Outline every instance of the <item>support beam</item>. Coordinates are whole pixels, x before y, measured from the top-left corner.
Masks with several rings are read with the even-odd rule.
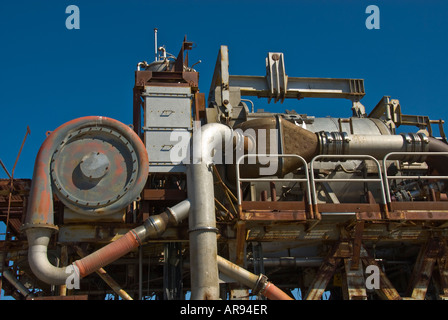
[[[365,222],[364,221],[360,221],[356,223],[355,227],[353,245],[353,257],[350,265],[353,271],[358,269],[359,265],[360,265],[359,260],[360,262],[360,255],[362,244],[362,236],[364,229]]]
[[[308,98],[337,98],[348,99],[354,101],[359,101],[365,94],[364,83],[364,79],[347,79],[325,78],[291,77],[287,77],[287,89],[284,94],[284,98],[293,98],[297,99]],[[241,92],[241,96],[255,96],[259,98],[272,98],[271,90],[265,76],[246,76],[230,75],[229,82],[231,87],[239,87]]]
[[[438,239],[429,239],[427,243],[423,245],[421,249],[417,258],[409,284],[407,295],[416,300],[424,300],[436,261],[439,254],[440,248],[440,243]]]
[[[383,271],[381,267],[376,261],[376,260],[369,256],[367,252],[364,247],[361,247],[361,255],[364,268],[366,268],[371,265],[373,265],[377,267],[380,273],[380,288],[376,291],[380,298],[384,300],[400,300],[402,299],[399,294],[386,275]]]
[[[344,294],[348,300],[367,300],[366,286],[365,284],[364,273],[362,268],[362,264],[357,263],[356,269],[353,265],[353,259],[344,259],[345,273],[345,279],[343,279],[343,287],[345,287]]]
[[[335,254],[339,247],[339,242],[333,248],[329,255],[320,267],[316,276],[312,282],[305,296],[305,300],[321,300],[322,296],[326,289],[326,288],[342,259],[338,258],[335,258]]]

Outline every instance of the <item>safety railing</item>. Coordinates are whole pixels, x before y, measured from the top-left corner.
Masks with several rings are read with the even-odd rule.
[[[306,183],[306,196],[308,203],[311,203],[310,183],[308,166],[306,160],[302,157],[298,155],[290,154],[285,154],[281,155],[277,154],[246,154],[237,159],[236,167],[237,193],[238,205],[242,205],[241,192],[241,182],[302,182]],[[265,157],[276,158],[295,158],[300,160],[304,166],[305,178],[241,178],[240,173],[240,165],[243,160],[252,157]]]
[[[353,183],[364,182],[376,182],[380,184],[381,188],[381,198],[382,204],[386,204],[385,191],[384,187],[381,167],[379,161],[373,157],[368,155],[318,155],[311,160],[310,165],[310,172],[312,195],[312,200],[314,205],[318,204],[317,198],[316,183],[319,182],[349,182]],[[314,171],[314,164],[317,160],[322,158],[326,159],[329,158],[334,159],[371,160],[375,163],[378,169],[378,178],[320,178],[315,178]]]
[[[391,203],[390,191],[389,180],[399,180],[401,179],[406,180],[406,179],[425,180],[435,179],[442,180],[448,180],[448,176],[432,175],[418,175],[414,176],[408,175],[401,175],[387,176],[387,167],[386,162],[390,157],[400,155],[409,155],[409,153],[403,152],[391,152],[386,155],[383,159],[384,181],[386,197],[387,203]],[[448,152],[412,152],[412,156],[430,156],[434,157],[441,156],[448,156]]]
[[[387,167],[386,162],[391,161],[393,156],[398,156],[409,155],[409,152],[391,152],[382,159],[382,167],[379,160],[369,155],[319,155],[314,157],[308,165],[305,159],[300,156],[291,154],[284,155],[272,154],[247,154],[242,156],[238,159],[236,164],[237,194],[238,205],[241,206],[242,202],[241,187],[241,182],[301,182],[306,184],[306,198],[309,204],[313,206],[314,215],[318,217],[319,215],[318,205],[330,205],[318,202],[317,183],[326,182],[330,183],[335,182],[364,183],[378,183],[380,188],[380,201],[379,206],[370,204],[365,204],[365,206],[370,206],[368,210],[384,210],[388,211],[387,207],[391,204],[391,200],[389,180],[410,179],[419,180],[424,179],[428,180],[432,179],[443,180],[448,180],[448,175],[399,175],[389,176],[387,173]],[[276,157],[280,158],[293,157],[299,159],[303,166],[305,178],[277,178],[273,177],[259,178],[241,178],[240,173],[240,166],[243,160],[250,157]],[[378,175],[376,178],[335,178],[331,177],[321,178],[317,178],[314,173],[315,163],[330,160],[335,160],[339,159],[354,160],[369,160],[376,164]],[[448,152],[412,152],[412,156],[448,156]],[[436,204],[431,208],[446,210],[447,203]],[[341,202],[341,205],[346,205],[347,208],[355,208],[357,204],[354,207]],[[422,205],[427,206],[428,202],[422,203]],[[385,212],[387,218],[389,212]],[[335,206],[340,204],[331,204]]]

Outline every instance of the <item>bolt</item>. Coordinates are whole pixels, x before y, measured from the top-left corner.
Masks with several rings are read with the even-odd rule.
[[[227,99],[223,101],[224,106],[225,105],[229,104],[229,101]]]

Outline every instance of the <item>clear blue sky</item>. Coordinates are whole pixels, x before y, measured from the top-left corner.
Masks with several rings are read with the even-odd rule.
[[[264,59],[268,51],[280,51],[285,53],[286,71],[289,76],[318,77],[357,77],[364,79],[367,93],[362,101],[369,112],[384,94],[399,99],[405,113],[428,115],[433,119],[445,118],[445,89],[448,82],[448,28],[447,24],[448,6],[447,1],[287,1],[283,0],[273,1],[147,1],[141,0],[119,1],[79,0],[36,1],[0,1],[0,93],[1,123],[3,135],[0,157],[11,171],[28,124],[31,130],[15,173],[16,178],[31,178],[36,154],[45,137],[45,133],[74,118],[89,115],[100,115],[115,118],[125,123],[132,124],[132,90],[136,63],[143,60],[153,61],[153,27],[159,28],[159,45],[165,44],[168,52],[177,55],[184,35],[196,44],[189,61],[203,60],[196,68],[200,73],[200,90],[207,94],[219,47],[223,44],[229,46],[230,74],[249,75],[265,75]],[[350,101],[309,100],[270,104],[268,110],[294,109],[299,112],[317,116],[329,115],[346,117],[351,115]],[[368,30],[365,26],[366,6],[376,4],[380,10],[380,30]],[[80,8],[80,30],[69,30],[65,28],[66,7],[73,4]],[[0,169],[0,178],[6,178],[4,172]]]
[[[247,75],[265,75],[265,55],[270,52],[284,52],[287,75],[295,77],[349,77],[365,79],[366,95],[362,101],[369,113],[384,94],[399,99],[405,114],[429,115],[431,119],[446,118],[446,88],[448,84],[448,46],[448,1],[379,1],[375,0],[337,1],[265,1],[211,1],[200,0],[184,1],[155,1],[133,0],[125,1],[71,0],[43,1],[0,1],[0,97],[2,140],[0,158],[11,171],[28,124],[31,130],[15,172],[15,178],[31,178],[35,156],[45,137],[45,133],[74,118],[90,115],[100,115],[114,118],[128,124],[132,124],[132,92],[136,63],[143,60],[152,61],[154,56],[153,28],[158,27],[159,45],[166,45],[167,51],[177,55],[184,36],[195,43],[195,48],[190,53],[190,62],[203,61],[196,68],[200,73],[200,90],[207,94],[220,44],[229,46],[230,74]],[[351,113],[349,101],[319,100],[301,100],[269,105],[271,111],[294,110],[316,116],[334,116],[349,117]],[[368,30],[364,24],[368,16],[365,12],[367,5],[376,4],[380,10],[380,30]],[[68,30],[64,24],[68,15],[65,11],[68,5],[77,5],[80,10],[80,30]],[[7,178],[6,174],[0,168],[0,178]]]

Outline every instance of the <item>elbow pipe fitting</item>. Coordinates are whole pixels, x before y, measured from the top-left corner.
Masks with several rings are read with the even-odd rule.
[[[226,125],[215,123],[211,123],[203,126],[193,134],[193,162],[187,166],[187,174],[188,196],[191,202],[191,212],[189,218],[190,264],[191,266],[191,300],[215,300],[219,299],[219,280],[217,263],[216,259],[217,253],[216,221],[215,210],[213,169],[210,167],[214,162],[215,155],[220,153],[214,151],[221,150],[222,146],[233,147],[233,130]]]
[[[48,259],[47,250],[51,235],[53,231],[49,228],[29,228],[27,231],[29,246],[29,263],[35,275],[44,282],[54,285],[61,285],[66,284],[67,279],[76,271],[80,279],[88,275],[118,259],[130,252],[139,246],[148,238],[155,238],[163,234],[169,224],[174,224],[187,216],[190,209],[190,201],[187,199],[174,206],[161,214],[153,216],[146,220],[144,224],[131,230],[117,240],[107,245],[85,257],[76,261],[72,264],[72,268],[54,267]],[[166,212],[175,212],[179,220],[176,220]]]
[[[145,235],[144,237],[154,238],[158,238],[163,234],[166,229],[168,225],[178,225],[178,223],[187,217],[191,206],[190,200],[186,199],[172,207],[168,207],[163,213],[149,217],[144,223],[144,231],[140,230],[140,234],[143,231]]]
[[[139,196],[146,182],[148,174],[148,156],[145,146],[135,132],[129,127],[114,119],[98,116],[88,116],[70,121],[60,126],[48,136],[42,145],[36,158],[25,223],[21,228],[26,232],[29,244],[28,257],[31,268],[38,278],[47,283],[58,285],[65,284],[67,279],[72,273],[66,268],[55,267],[48,259],[47,251],[51,235],[58,227],[54,225],[53,192],[54,185],[51,178],[51,174],[53,157],[59,150],[70,138],[91,128],[116,132],[120,135],[119,139],[132,146],[132,153],[135,153],[135,176],[133,176],[133,183],[129,185],[126,195],[108,205],[102,206],[98,208],[92,207],[87,208],[89,213],[103,212],[116,212],[125,207]],[[80,271],[81,277],[94,271],[133,249],[140,243],[137,231],[131,230],[125,236],[92,254],[74,263]]]

